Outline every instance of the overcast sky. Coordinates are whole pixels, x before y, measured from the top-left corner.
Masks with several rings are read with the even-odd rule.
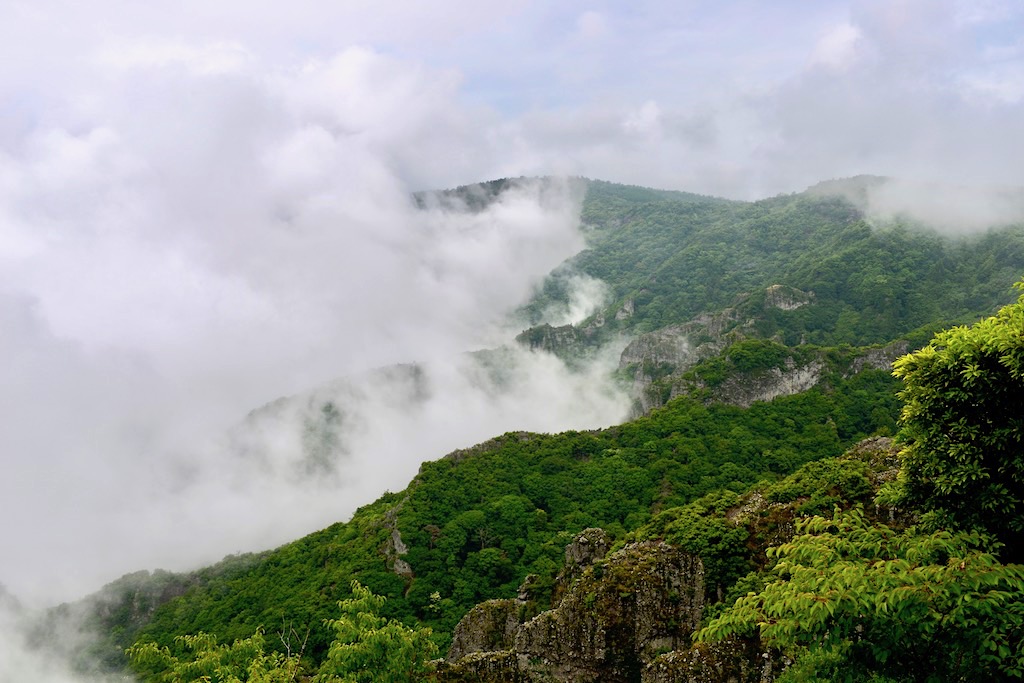
[[[1024,185],[1024,4],[998,0],[505,2],[364,0],[271,2],[6,0],[0,6],[0,371],[0,447],[6,472],[0,483],[0,580],[29,602],[66,599],[127,571],[162,564],[188,565],[324,525],[380,493],[375,487],[401,487],[418,461],[505,429],[598,426],[621,416],[621,397],[610,396],[580,414],[562,392],[554,412],[531,390],[514,395],[534,412],[501,401],[467,428],[442,409],[466,409],[466,370],[453,355],[508,339],[500,317],[527,296],[544,272],[581,247],[576,222],[579,198],[567,187],[546,196],[529,187],[478,217],[410,212],[407,193],[505,176],[567,174],[742,198],[801,190],[819,180],[864,173],[971,184]],[[410,435],[436,428],[411,454],[388,433],[388,453],[407,451],[392,480],[371,479],[332,507],[326,494],[309,513],[260,535],[280,511],[252,508],[271,480],[225,492],[210,435],[267,401],[377,366],[424,359],[437,362],[438,402],[415,419]],[[545,361],[525,361],[527,376],[559,377]],[[277,501],[297,506],[304,491],[277,487]],[[229,501],[209,512],[200,504],[220,496]],[[237,547],[221,546],[238,527]],[[203,543],[198,530],[217,525]]]
[[[1020,183],[1024,86],[1024,7],[1014,0],[694,1],[582,2],[409,2],[394,0],[204,2],[11,2],[4,3],[0,34],[5,52],[0,78],[3,111],[2,148],[16,154],[33,132],[54,127],[77,137],[96,129],[132,125],[173,136],[183,117],[216,117],[195,91],[216,90],[244,111],[256,90],[300,84],[324,107],[345,107],[349,131],[391,130],[397,148],[385,162],[404,182],[419,186],[458,184],[494,176],[561,172],[746,198],[798,190],[820,179],[864,173],[894,174],[972,182]],[[168,112],[166,99],[178,94],[178,105]]]

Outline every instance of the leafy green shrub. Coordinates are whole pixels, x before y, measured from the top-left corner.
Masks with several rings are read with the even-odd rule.
[[[726,350],[725,355],[736,369],[741,372],[747,373],[785,367],[785,361],[789,356],[789,349],[781,344],[767,339],[748,339],[734,343]]]
[[[149,683],[284,683],[295,680],[301,668],[300,656],[265,652],[265,638],[261,628],[252,637],[236,640],[231,646],[218,644],[216,636],[205,633],[177,636],[175,653],[152,642],[137,643],[127,650],[130,662],[136,673]]]
[[[351,588],[354,597],[338,602],[341,614],[338,618],[325,620],[325,625],[334,631],[335,638],[316,676],[311,679],[315,683],[411,683],[422,680],[432,669],[431,659],[438,653],[429,629],[408,627],[397,621],[378,615],[386,600],[353,580]],[[231,646],[219,644],[216,635],[205,633],[175,637],[175,652],[150,641],[137,643],[127,650],[132,669],[148,683],[283,683],[299,680],[309,680],[303,673],[302,652],[284,654],[265,651],[264,631],[260,627],[251,637],[236,640]]]
[[[827,459],[808,463],[792,475],[766,489],[765,498],[771,502],[788,503],[806,497],[806,502],[797,510],[798,514],[810,514],[826,512],[840,502],[861,499],[871,494],[873,489],[868,475],[870,468],[867,462],[853,459]]]
[[[883,525],[870,526],[859,509],[836,512],[832,519],[814,517],[799,521],[795,539],[769,552],[778,560],[771,574],[775,579],[760,591],[743,597],[696,634],[699,640],[711,641],[733,636],[759,636],[762,643],[799,657],[808,652],[840,657],[853,670],[918,681],[1024,679],[1024,566],[1002,564],[991,554],[981,550],[982,539],[977,533],[940,531],[925,535],[912,530],[898,533]]]
[[[432,642],[430,629],[408,627],[397,621],[380,617],[379,612],[385,601],[384,597],[375,595],[357,582],[352,582],[353,597],[339,602],[341,617],[326,621],[327,626],[334,630],[336,637],[313,683],[411,683],[422,680],[433,669],[431,661],[437,653],[437,646]]]
[[[988,530],[1005,544],[1004,556],[1020,562],[1024,557],[1024,368],[1024,294],[1018,301],[971,327],[955,327],[938,334],[929,345],[896,361],[894,374],[905,382],[900,396],[905,402],[901,417],[903,503],[931,513],[930,517],[937,525],[947,520],[964,527]]]

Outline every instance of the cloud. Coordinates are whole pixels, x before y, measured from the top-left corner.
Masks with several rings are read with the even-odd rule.
[[[840,74],[815,68],[755,101],[764,114],[759,120],[765,145],[760,153],[766,168],[773,170],[775,189],[797,189],[818,179],[868,173],[905,177],[912,180],[968,185],[1010,185],[1024,183],[1014,158],[1021,152],[1022,126],[1017,107],[993,99],[983,100],[963,85],[963,72],[993,73],[983,60],[964,51],[973,28],[956,23],[954,13],[940,3],[886,3],[867,2],[854,4],[852,27],[860,33],[855,43],[857,58]]]
[[[608,35],[611,30],[610,24],[607,16],[598,11],[588,10],[580,14],[577,20],[576,25],[575,37],[581,41],[597,41],[602,39]]]
[[[272,546],[342,518],[386,488],[402,488],[422,461],[511,429],[551,430],[608,425],[626,414],[623,398],[606,387],[599,372],[572,376],[554,360],[534,355],[506,355],[521,376],[498,383],[466,351],[494,346],[512,338],[506,316],[524,301],[545,274],[584,245],[578,229],[580,187],[560,180],[518,182],[480,211],[439,204],[418,208],[412,190],[453,184],[465,175],[480,180],[477,154],[501,144],[490,114],[460,103],[458,75],[359,48],[268,70],[233,44],[134,43],[95,60],[91,77],[67,97],[58,120],[38,120],[0,149],[0,348],[8,361],[0,372],[0,402],[11,425],[0,437],[0,449],[13,456],[0,483],[0,515],[15,522],[4,526],[0,578],[31,604],[73,597],[129,570],[158,566],[181,569],[233,552]],[[323,403],[302,393],[344,375],[355,405],[334,399],[352,417],[342,436],[347,454],[312,496],[309,478],[281,476],[284,468],[301,469],[302,433]],[[262,445],[245,448],[223,435],[251,409],[286,394],[302,405],[257,428]],[[402,375],[366,374],[374,367],[419,361],[428,389],[411,404]]]
[[[867,195],[867,212],[872,219],[883,221],[906,219],[922,223],[948,233],[959,234],[980,231],[990,227],[1024,222],[1024,187],[962,186],[933,182],[924,182],[901,179],[891,179],[870,189]]]
[[[593,177],[749,199],[800,190],[822,179],[870,173],[958,184],[1023,184],[1017,141],[1022,140],[1020,29],[1024,14],[1011,3],[990,3],[987,9],[967,2],[859,1],[818,3],[799,12],[747,3],[722,3],[712,8],[649,3],[633,11],[602,10],[615,30],[602,38],[602,50],[595,56],[572,39],[537,48],[548,60],[534,70],[535,54],[517,63],[533,82],[498,82],[549,98],[508,120],[521,149],[532,151],[518,158],[533,161],[526,172],[555,166]],[[579,16],[564,19],[573,29]],[[467,88],[476,83],[470,70]]]
[[[21,605],[5,591],[4,587],[0,584],[0,638],[5,645],[0,651],[0,679],[7,681],[30,681],[42,683],[82,683],[85,678],[72,672],[62,657],[54,656],[53,652],[31,647],[27,634],[30,627],[29,616]],[[62,633],[63,637],[74,638],[78,635],[73,633]],[[88,680],[101,683],[97,680],[90,678]]]
[[[272,4],[189,3],[180,11],[166,13],[158,3],[114,11],[48,3],[36,8],[18,4],[0,30],[15,65],[32,64],[32,70],[0,66],[0,96],[7,93],[11,115],[0,125],[0,141],[39,118],[81,119],[70,103],[111,102],[110,91],[85,72],[103,55],[178,71],[246,72],[270,77],[303,62],[313,63],[305,97],[311,107],[322,85],[322,97],[344,102],[345,73],[380,79],[400,101],[409,95],[425,107],[436,106],[433,117],[420,117],[420,107],[390,107],[384,92],[348,106],[373,117],[382,106],[391,114],[378,119],[404,128],[407,143],[388,148],[410,184],[421,188],[465,183],[497,175],[575,173],[613,180],[747,198],[799,190],[824,178],[865,173],[911,176],[962,183],[1021,183],[1014,140],[1021,139],[1020,5],[1006,1],[831,0],[800,8],[743,2],[708,5],[657,0],[625,6],[511,2],[492,7],[454,0],[422,8],[393,1],[369,7],[361,2],[330,5],[302,0],[283,13]],[[123,101],[158,121],[194,111],[191,87],[181,89],[176,110],[150,111],[148,79],[121,77]],[[637,135],[622,124],[650,121],[638,115],[648,103],[657,103],[657,135]],[[374,70],[353,71],[360,49],[371,58]],[[230,90],[242,110],[254,105],[241,90]],[[228,79],[212,78],[211,87],[239,87]],[[165,139],[178,141],[172,125]]]
[[[135,69],[179,65],[196,74],[204,75],[225,74],[239,71],[248,62],[252,59],[252,55],[240,44],[220,42],[203,45],[195,45],[180,41],[158,40],[160,39],[106,46],[97,54],[96,59],[101,66],[119,69]]]
[[[815,45],[811,57],[811,65],[819,65],[833,69],[843,69],[849,66],[858,58],[858,45],[862,38],[862,33],[856,26],[844,22],[828,30]]]
[[[661,125],[661,110],[655,101],[649,100],[642,105],[639,109],[629,114],[623,123],[623,127],[627,132],[642,135],[655,135],[660,131]]]
[[[608,304],[610,296],[609,286],[603,281],[584,274],[560,268],[552,274],[552,280],[564,288],[566,295],[564,303],[552,303],[540,316],[541,320],[555,327],[579,323]]]

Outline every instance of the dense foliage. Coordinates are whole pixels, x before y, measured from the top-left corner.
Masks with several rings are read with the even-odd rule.
[[[833,675],[852,674],[865,678],[877,672],[897,680],[928,681],[988,680],[1024,677],[1024,565],[1002,565],[992,554],[983,551],[977,533],[938,531],[927,535],[913,530],[898,533],[882,524],[869,524],[860,511],[836,512],[832,519],[816,516],[799,521],[795,540],[768,551],[778,560],[770,575],[777,580],[741,599],[697,634],[700,639],[715,640],[735,635],[759,635],[762,643],[800,656],[805,649],[836,655]],[[818,677],[830,678],[829,672],[818,670]]]
[[[357,512],[351,521],[336,525],[274,551],[252,567],[208,577],[182,597],[160,607],[142,633],[166,646],[180,633],[213,632],[228,640],[247,637],[259,627],[274,628],[283,623],[310,625],[331,617],[333,605],[347,596],[349,583],[354,578],[387,599],[384,616],[433,627],[438,646],[445,648],[455,625],[467,610],[484,599],[511,596],[527,573],[540,575],[537,591],[543,595],[562,563],[564,546],[576,531],[599,525],[619,537],[647,522],[653,513],[686,503],[718,490],[742,491],[755,482],[787,475],[807,462],[837,455],[853,442],[890,425],[896,416],[895,382],[884,373],[868,371],[836,385],[743,408],[681,398],[643,418],[606,430],[549,435],[514,433],[425,465],[404,493],[387,495]],[[404,558],[416,577],[397,574],[387,552],[395,528],[409,551]],[[318,661],[325,656],[331,638],[314,629],[306,652]]]
[[[219,644],[216,635],[204,633],[176,636],[174,649],[159,646],[152,642],[140,642],[127,650],[133,670],[149,683],[285,683],[294,680],[301,668],[299,655],[286,656],[279,653],[266,651],[264,632],[259,628],[252,636],[234,641],[231,645]]]
[[[552,303],[567,300],[569,276],[582,274],[602,280],[610,289],[610,305],[581,327],[601,325],[594,342],[617,332],[645,332],[689,320],[700,313],[730,307],[741,293],[762,292],[776,283],[814,294],[812,304],[793,310],[776,309],[762,325],[762,336],[778,335],[789,345],[806,342],[830,345],[883,343],[928,325],[956,322],[985,314],[1008,301],[1008,287],[1024,268],[1024,230],[1020,225],[955,239],[907,224],[870,225],[861,211],[844,198],[805,193],[751,202],[731,202],[694,195],[633,191],[613,184],[590,181],[581,217],[589,229],[588,248],[554,272],[526,311],[535,323]],[[631,302],[631,314],[617,316],[626,300]]]
[[[991,532],[1005,545],[1003,555],[1018,562],[1024,560],[1024,371],[1024,295],[1017,303],[1003,308],[998,314],[969,327],[958,327],[939,333],[927,347],[896,362],[894,373],[904,381],[902,423],[903,455],[905,462],[904,503],[932,512],[938,523],[945,521]]]
[[[338,602],[341,614],[338,618],[325,620],[325,626],[336,633],[328,654],[313,679],[313,683],[410,683],[421,680],[431,669],[430,662],[437,650],[430,638],[430,629],[412,628],[380,616],[379,611],[386,601],[357,582],[352,583],[353,598]],[[176,636],[173,649],[150,641],[138,642],[127,650],[133,670],[147,683],[284,683],[297,680],[309,680],[302,656],[307,638],[299,639],[296,631],[278,633],[278,637],[286,647],[286,653],[266,652],[264,632],[261,627],[250,637],[236,640],[232,645],[219,644],[216,636],[205,633]],[[292,651],[292,637],[297,651]]]
[[[799,681],[798,672],[830,673],[853,680],[882,675],[888,680],[939,681],[1024,679],[1024,565],[1019,564],[1024,461],[1021,403],[1024,393],[1024,297],[971,327],[958,327],[938,334],[928,346],[897,361],[894,374],[905,380],[900,437],[902,443],[900,483],[879,495],[879,501],[900,504],[921,515],[919,525],[898,533],[883,524],[869,524],[859,511],[836,511],[832,519],[816,516],[797,523],[797,538],[768,552],[776,561],[762,589],[748,593],[707,625],[698,638],[715,641],[732,636],[758,637],[764,645],[778,648],[797,660],[790,677]]]
[[[379,613],[386,600],[354,581],[352,587],[353,597],[339,602],[341,616],[325,623],[335,631],[335,638],[313,683],[404,683],[421,680],[432,668],[430,663],[437,652],[437,646],[431,641],[429,629],[407,627],[399,622],[381,617]]]

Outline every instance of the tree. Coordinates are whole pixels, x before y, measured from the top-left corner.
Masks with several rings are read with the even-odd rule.
[[[168,647],[161,647],[152,642],[137,643],[126,651],[133,669],[146,681],[153,683],[285,683],[296,680],[301,667],[299,654],[286,656],[279,653],[265,653],[263,632],[260,628],[252,637],[236,640],[231,646],[218,644],[216,636],[207,633],[179,636],[174,640],[182,652],[173,655]]]
[[[778,648],[800,661],[809,657],[819,665],[829,660],[836,674],[851,680],[882,674],[900,680],[927,681],[1000,680],[1024,678],[1024,566],[1003,564],[980,548],[981,536],[974,532],[898,533],[883,525],[869,525],[859,508],[844,513],[837,509],[833,518],[813,517],[797,521],[797,537],[790,543],[769,550],[769,556],[778,559],[766,588],[742,598],[697,634],[698,640],[715,641],[732,636],[759,637],[763,645]]]
[[[957,327],[938,333],[929,345],[896,361],[894,374],[905,382],[901,397],[905,403],[901,416],[902,502],[930,514],[925,518],[936,526],[951,522],[963,527],[987,530],[1004,544],[1003,559],[1024,561],[1024,369],[1024,294],[1016,303],[1002,308],[996,315],[969,327]],[[1016,287],[1024,290],[1024,281]]]
[[[315,679],[315,683],[409,683],[420,680],[432,670],[431,659],[437,654],[437,648],[431,639],[431,630],[427,628],[411,628],[395,620],[388,620],[378,614],[385,601],[384,597],[375,595],[357,581],[352,581],[353,597],[338,603],[342,613],[338,619],[327,620],[326,624],[336,632],[336,637]]]
[[[437,646],[432,642],[430,628],[413,629],[395,620],[389,620],[377,615],[386,600],[353,580],[353,597],[339,602],[341,617],[324,622],[337,633],[327,656],[313,680],[317,683],[409,683],[420,680],[432,670],[431,659],[437,654]],[[302,671],[301,654],[265,653],[263,629],[259,629],[249,638],[237,640],[230,646],[218,644],[216,636],[206,633],[176,637],[179,653],[151,642],[137,643],[127,650],[132,669],[147,683],[285,683],[297,680]]]

